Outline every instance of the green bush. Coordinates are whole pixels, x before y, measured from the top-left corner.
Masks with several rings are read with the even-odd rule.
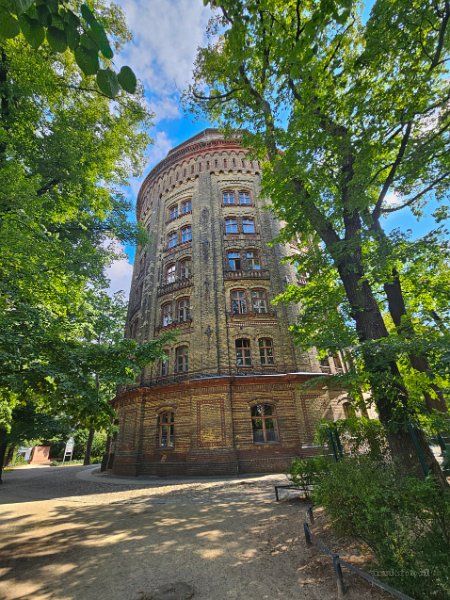
[[[304,491],[305,498],[310,498],[310,486],[315,485],[320,477],[326,473],[330,464],[328,459],[324,457],[312,457],[303,459],[298,458],[293,459],[290,465],[288,476],[290,481]]]
[[[344,453],[352,455],[364,453],[377,460],[381,459],[387,452],[387,445],[383,426],[379,420],[354,415],[347,418],[331,422],[327,420],[322,420],[316,430],[315,436],[316,442],[323,446],[326,445],[330,446],[330,435],[332,431],[337,431]]]
[[[401,476],[392,465],[368,456],[352,456],[331,465],[326,476],[319,478],[313,492],[313,500],[324,507],[335,529],[340,533],[350,535],[363,541],[372,549],[376,562],[374,566],[379,577],[418,600],[449,600],[450,592],[450,493],[442,491],[432,479],[421,480],[408,476]]]

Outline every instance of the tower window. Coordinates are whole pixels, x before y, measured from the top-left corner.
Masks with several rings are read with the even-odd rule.
[[[247,312],[246,295],[245,290],[231,290],[231,310],[233,315],[240,314],[244,314]]]
[[[240,253],[235,251],[229,251],[228,254],[228,259],[229,265],[231,270],[241,270],[241,262]]]
[[[188,372],[188,346],[181,346],[176,349],[175,362],[176,372],[180,373],[181,372]]]
[[[189,199],[182,202],[181,207],[182,214],[187,214],[191,212],[192,212],[192,203],[191,199]]]
[[[242,367],[251,366],[251,361],[250,340],[245,338],[240,338],[235,341],[236,353],[236,363],[238,367]]]
[[[178,206],[177,204],[172,206],[169,209],[169,220],[173,220],[177,218],[178,216]]]
[[[230,191],[227,191],[223,192],[223,204],[226,205],[234,204],[235,202],[234,192]]]
[[[180,262],[180,277],[183,279],[188,278],[191,276],[192,272],[192,266],[191,261],[190,259],[186,259]]]
[[[267,312],[267,296],[265,290],[260,289],[251,291],[252,307],[254,313],[262,314]]]
[[[240,191],[239,194],[239,204],[242,205],[249,205],[251,204],[251,200],[250,193],[246,191]]]
[[[167,326],[171,324],[173,320],[172,315],[172,303],[167,303],[162,306],[162,324],[163,326]]]
[[[191,226],[186,226],[188,227],[184,227],[181,231],[181,243],[185,243],[191,241],[192,239],[192,230]]]
[[[227,234],[231,234],[238,233],[238,229],[237,220],[236,218],[227,218],[225,221],[225,231]]]
[[[255,233],[255,224],[254,219],[252,219],[246,218],[248,219],[243,219],[242,223],[243,229],[243,233],[246,234],[251,234]]]
[[[185,322],[189,320],[190,320],[190,303],[189,298],[183,298],[178,301],[178,321],[181,322]]]
[[[267,404],[259,404],[252,407],[251,410],[253,441],[256,443],[265,443],[278,441],[278,432],[277,421],[274,407]]]
[[[246,257],[247,261],[248,269],[253,270],[261,270],[261,264],[259,255],[257,251],[255,250],[249,250],[247,251],[246,252]]]
[[[176,267],[175,263],[168,265],[166,271],[165,283],[170,284],[168,283],[173,283],[176,279]]]
[[[169,371],[169,362],[167,357],[160,361],[160,373],[163,377],[168,375]],[[165,351],[166,353],[168,352],[166,351]]]
[[[159,415],[158,419],[159,441],[159,446],[163,448],[174,448],[174,412],[164,412]]]
[[[268,365],[273,365],[274,363],[273,346],[273,342],[271,338],[260,338],[258,344],[259,342],[259,349],[261,365],[267,366]]]
[[[168,245],[169,249],[173,248],[177,246],[178,238],[176,230],[168,235]]]

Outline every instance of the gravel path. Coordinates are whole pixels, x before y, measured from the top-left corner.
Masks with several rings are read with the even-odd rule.
[[[334,599],[336,595],[330,565],[319,558],[316,552],[305,548],[302,530],[304,507],[297,502],[274,502],[273,486],[276,481],[285,482],[284,476],[269,476],[243,479],[153,480],[128,482],[93,474],[92,468],[76,467],[52,468],[20,468],[5,475],[1,488],[0,525],[0,598],[6,600],[135,600],[154,597],[151,592],[163,585],[181,581],[194,587],[194,600],[286,600],[297,598],[308,600]],[[358,585],[345,596],[350,600],[382,597],[374,591]]]

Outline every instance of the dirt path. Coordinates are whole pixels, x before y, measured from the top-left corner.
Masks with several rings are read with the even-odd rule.
[[[302,530],[303,510],[298,503],[273,502],[273,484],[280,477],[270,476],[242,481],[218,479],[186,482],[124,484],[107,481],[81,467],[18,469],[5,475],[5,483],[1,486],[0,527],[0,599],[12,600],[138,600],[163,584],[180,581],[195,586],[194,600],[335,599],[336,593],[330,567],[319,560],[314,551],[305,548]],[[348,593],[348,600],[382,597],[374,590],[359,586]]]

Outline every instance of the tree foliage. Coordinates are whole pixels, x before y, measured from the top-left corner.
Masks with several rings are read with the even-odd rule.
[[[32,48],[37,49],[46,44],[52,53],[63,53],[68,49],[72,52],[78,66],[86,77],[96,75],[96,82],[102,93],[111,98],[116,98],[120,87],[125,91],[132,94],[136,91],[137,79],[129,66],[123,66],[118,74],[110,67],[114,54],[105,31],[105,26],[108,22],[106,17],[107,13],[105,6],[99,2],[95,3],[96,15],[87,4],[74,1],[69,3],[58,0],[3,0],[0,4],[0,40],[14,39],[21,34]],[[108,9],[111,13],[114,9]]]
[[[30,402],[39,410],[71,417],[72,423],[95,427],[110,421],[111,413],[108,402],[118,384],[132,381],[143,364],[154,359],[160,351],[160,340],[140,346],[131,340],[123,340],[124,302],[118,298],[107,297],[104,270],[119,255],[116,240],[145,243],[145,236],[126,219],[130,206],[121,192],[130,176],[139,174],[144,164],[144,151],[149,141],[146,129],[150,121],[142,96],[119,92],[113,103],[80,68],[76,55],[71,51],[55,51],[49,40],[35,48],[23,33],[0,40],[0,245],[2,257],[0,272],[0,445],[4,447],[14,410]],[[109,9],[97,2],[98,20],[118,48],[130,38],[118,7]],[[75,11],[79,6],[46,2],[54,13],[58,5],[61,14],[69,6]],[[91,28],[94,21],[88,19],[86,9],[82,9],[82,16]],[[28,3],[30,10],[44,4]]]
[[[448,84],[450,52],[450,5],[446,0],[432,1],[379,0],[374,3],[369,19],[363,23],[360,5],[349,0],[298,1],[294,0],[227,0],[208,3],[220,12],[210,25],[211,43],[199,51],[188,102],[217,120],[230,132],[240,130],[243,141],[263,163],[263,189],[279,218],[287,223],[280,240],[302,239],[303,249],[295,259],[308,281],[302,289],[288,288],[285,297],[303,304],[296,337],[305,345],[317,344],[324,351],[355,348],[353,364],[361,369],[370,388],[394,454],[406,465],[418,462],[407,428],[421,403],[426,411],[445,410],[445,393],[440,386],[437,365],[445,356],[447,310],[436,293],[439,312],[426,302],[433,297],[433,287],[444,295],[448,279],[448,248],[438,234],[418,242],[384,231],[383,216],[408,207],[419,218],[430,199],[442,202],[435,215],[441,222],[449,214],[445,201],[450,180],[450,98]],[[414,258],[416,247],[423,258],[428,254],[447,254],[440,263],[427,264]],[[421,442],[431,469],[439,476],[439,470],[422,437]],[[427,327],[432,309],[443,324],[440,329]],[[419,278],[428,281],[427,292],[414,296]],[[420,387],[420,402],[413,398]]]

